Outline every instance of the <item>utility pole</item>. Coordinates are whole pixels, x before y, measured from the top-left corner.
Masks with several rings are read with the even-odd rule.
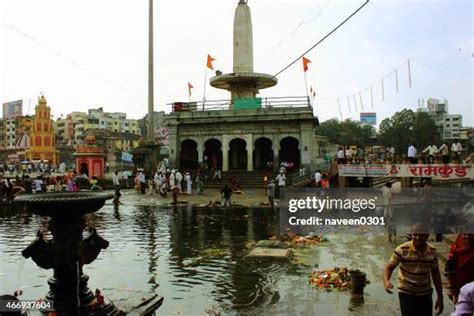
[[[148,141],[153,142],[155,141],[154,128],[154,120],[153,116],[154,110],[154,90],[153,83],[154,85],[153,60],[153,0],[149,0],[149,30],[148,68]]]

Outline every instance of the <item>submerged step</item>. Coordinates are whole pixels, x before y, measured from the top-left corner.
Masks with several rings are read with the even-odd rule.
[[[291,259],[292,255],[292,250],[290,249],[273,248],[269,248],[257,247],[257,248],[253,249],[249,255],[246,257],[251,258],[263,258],[282,259]]]

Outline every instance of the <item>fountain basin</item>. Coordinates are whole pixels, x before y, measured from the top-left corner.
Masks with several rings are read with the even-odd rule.
[[[43,216],[58,217],[72,217],[81,216],[85,214],[95,212],[101,208],[105,203],[105,201],[114,197],[114,192],[109,192],[80,191],[78,192],[58,192],[31,194],[25,194],[17,196],[14,200],[15,204],[23,205],[29,209],[34,214]]]

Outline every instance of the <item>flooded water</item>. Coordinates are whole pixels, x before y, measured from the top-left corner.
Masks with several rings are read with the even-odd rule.
[[[115,213],[110,202],[96,213],[88,216],[88,224],[97,228],[98,233],[110,242],[110,246],[91,264],[84,266],[84,273],[90,276],[89,285],[90,289],[101,288],[106,298],[125,310],[138,303],[141,298],[149,297],[154,293],[164,297],[164,302],[159,311],[159,315],[214,315],[219,312],[225,315],[380,315],[395,315],[399,313],[397,296],[385,294],[382,284],[382,268],[393,250],[394,245],[387,242],[384,236],[369,236],[336,235],[328,236],[329,241],[310,247],[296,249],[294,258],[290,261],[262,261],[250,260],[245,257],[259,240],[266,239],[278,233],[278,220],[276,215],[264,210],[233,211],[195,209],[190,207],[174,209],[161,205],[158,197],[139,196],[132,192],[125,192],[122,197],[123,206]],[[0,212],[0,294],[11,293],[18,288],[24,290],[23,299],[33,299],[41,297],[48,291],[47,278],[52,275],[52,271],[38,268],[31,259],[23,259],[20,251],[33,240],[38,229],[46,230],[47,219],[32,214],[24,210],[3,208]],[[309,284],[309,273],[314,269],[329,269],[337,266],[343,266],[364,271],[371,283],[365,288],[365,303],[361,305],[352,304],[350,292],[329,292],[315,288]],[[453,309],[445,298],[446,314]],[[396,286],[396,274],[391,278]]]

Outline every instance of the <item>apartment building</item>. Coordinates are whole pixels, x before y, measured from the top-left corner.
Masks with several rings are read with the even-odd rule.
[[[427,112],[434,119],[438,135],[442,140],[451,141],[455,139],[461,139],[462,119],[462,115],[458,114],[449,114],[448,107],[448,102],[445,98],[442,102],[438,99],[430,98],[427,101],[427,108],[420,108],[419,111]]]

